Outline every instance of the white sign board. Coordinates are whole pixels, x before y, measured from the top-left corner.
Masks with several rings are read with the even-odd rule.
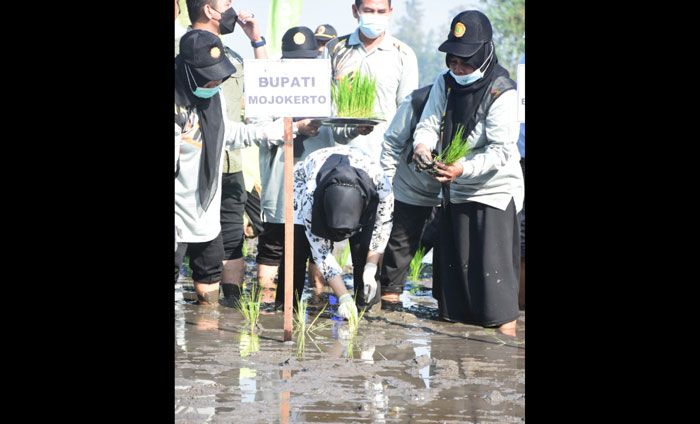
[[[245,113],[246,117],[326,117],[331,115],[331,99],[330,94],[331,76],[330,59],[281,59],[277,60],[267,59],[245,59],[244,64],[244,85]]]
[[[518,64],[517,69],[517,79],[518,109],[517,116],[519,122],[524,123],[525,121],[525,64]]]

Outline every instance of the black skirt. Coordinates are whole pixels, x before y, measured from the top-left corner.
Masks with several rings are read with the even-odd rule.
[[[435,255],[439,264],[434,264],[433,296],[438,300],[440,314],[443,319],[488,327],[494,327],[517,319],[519,315],[518,302],[520,255],[519,227],[514,203],[512,199],[505,211],[479,203],[471,202],[460,204],[451,204],[444,208],[440,222],[440,242],[435,245]]]

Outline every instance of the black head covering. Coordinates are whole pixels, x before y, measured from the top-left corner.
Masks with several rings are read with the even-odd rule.
[[[448,71],[444,74],[444,78],[448,92],[446,110],[443,119],[444,129],[441,140],[437,147],[438,152],[445,150],[451,142],[459,124],[465,127],[464,134],[469,136],[477,124],[476,119],[477,111],[494,79],[500,76],[509,77],[509,72],[499,65],[492,40],[491,24],[488,19],[483,13],[476,11],[466,11],[457,15],[452,21],[450,34],[447,40],[440,46],[439,50],[458,56],[465,60],[468,64],[476,69],[481,68],[484,74],[482,78],[470,84],[464,85],[458,84]],[[449,184],[443,184],[443,203],[449,203]]]
[[[351,237],[361,231],[375,216],[378,203],[378,196],[375,185],[367,173],[351,166],[347,156],[339,154],[333,154],[326,161],[319,171],[316,178],[317,183],[312,210],[312,234],[334,241],[340,241]]]
[[[317,41],[321,42],[326,41],[326,42],[336,37],[337,37],[337,31],[332,25],[328,24],[324,24],[318,26],[315,31],[315,37]]]
[[[448,39],[439,46],[438,50],[444,52],[453,54],[462,57],[469,57],[473,55],[486,43],[492,41],[492,28],[488,17],[481,12],[474,10],[462,12],[453,18],[450,28]]]
[[[202,134],[202,148],[197,191],[202,210],[207,210],[216,192],[219,172],[219,165],[223,148],[224,129],[220,95],[217,94],[205,100],[192,94],[194,90],[210,81],[225,80],[237,70],[226,57],[223,45],[219,37],[207,31],[199,30],[190,30],[180,39],[180,53],[175,59],[175,101],[177,105],[183,106],[189,109],[196,108],[199,118],[199,123]]]
[[[312,30],[304,26],[297,26],[287,30],[283,36],[282,41],[282,58],[316,58],[318,54],[318,44]]]

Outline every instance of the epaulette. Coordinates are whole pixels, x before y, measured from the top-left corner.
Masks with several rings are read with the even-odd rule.
[[[409,46],[405,43],[400,40],[393,38],[393,46],[400,52],[406,55],[407,55],[409,50],[411,50]]]
[[[347,34],[340,37],[337,37],[329,41],[326,45],[326,49],[330,52],[329,57],[335,54],[338,48],[344,47],[347,43],[347,41],[351,34]]]

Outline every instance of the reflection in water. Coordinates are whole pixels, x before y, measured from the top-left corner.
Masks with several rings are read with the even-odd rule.
[[[403,308],[409,309],[411,307],[416,305],[416,303],[411,300],[411,293],[405,290],[404,290],[399,297],[399,299],[402,303]]]
[[[241,402],[245,403],[254,402],[257,391],[256,370],[249,368],[241,367],[239,373],[239,387],[241,394]],[[239,349],[241,357],[244,358],[259,351],[260,347],[260,342],[258,334],[239,333]]]
[[[240,333],[239,348],[240,354],[243,359],[251,354],[258,352],[260,348],[260,344],[259,335],[256,334]]]
[[[256,370],[248,368],[241,368],[239,374],[239,387],[241,394],[241,402],[248,403],[255,402],[255,397],[257,390],[256,374]]]
[[[185,318],[184,305],[180,303],[175,303],[175,325],[176,345],[181,348],[185,352],[187,352],[187,347],[185,333]]]
[[[370,399],[374,412],[372,422],[377,423],[385,423],[388,404],[388,396],[384,393],[384,388],[381,382],[375,383],[368,381],[364,382],[366,393],[370,395]]]
[[[429,340],[419,339],[410,339],[416,346],[413,347],[417,359],[422,356],[427,356],[428,359],[430,359],[431,349],[429,342]],[[429,360],[427,365],[419,369],[419,375],[425,384],[426,388],[430,388],[430,362]]]
[[[331,330],[331,337],[337,341],[327,352],[330,356],[335,357],[354,358],[354,338],[351,334],[346,323],[341,321],[334,321]]]
[[[290,400],[290,391],[286,391],[281,393],[280,398],[280,424],[286,424],[289,422],[290,414],[291,413],[289,400]],[[281,374],[282,380],[287,380],[291,378],[291,370],[287,369],[282,369]]]
[[[385,416],[387,411],[388,401],[388,397],[384,392],[383,384],[380,382],[365,381],[364,384],[366,393],[370,395],[370,401],[374,410],[373,423],[386,423]],[[369,345],[362,348],[361,353],[361,358],[364,363],[370,364],[374,364],[374,359],[375,345]]]

